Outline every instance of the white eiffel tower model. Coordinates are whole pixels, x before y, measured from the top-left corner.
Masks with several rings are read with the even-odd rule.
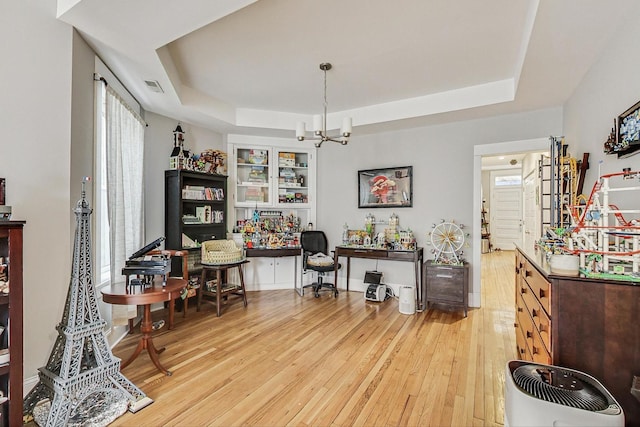
[[[85,184],[90,178],[83,178],[82,195],[75,209],[77,224],[75,236],[71,279],[62,320],[57,326],[58,336],[46,366],[39,369],[39,381],[25,398],[23,414],[28,419],[31,415],[39,426],[91,425],[96,426],[106,426],[128,410],[134,412],[154,402],[120,373],[120,359],[113,356],[104,333],[106,322],[101,317],[97,304],[96,291],[92,283],[92,272],[90,222],[91,209],[85,197]]]

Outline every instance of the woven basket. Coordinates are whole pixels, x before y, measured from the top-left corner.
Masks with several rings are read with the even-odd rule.
[[[210,240],[202,243],[201,250],[201,259],[203,264],[222,264],[240,261],[243,259],[243,250],[237,247],[233,240]]]

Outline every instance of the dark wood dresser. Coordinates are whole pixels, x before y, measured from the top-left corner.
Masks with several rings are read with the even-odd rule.
[[[623,407],[627,426],[640,426],[640,403],[630,392],[634,376],[640,376],[640,288],[640,284],[632,282],[552,275],[544,257],[539,254],[530,254],[518,248],[516,254],[515,292],[516,300],[516,338],[518,355],[522,359],[565,367],[584,372],[598,379]]]

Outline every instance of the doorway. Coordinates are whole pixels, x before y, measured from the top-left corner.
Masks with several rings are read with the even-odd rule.
[[[473,204],[474,208],[473,215],[474,230],[480,230],[482,210],[482,158],[488,156],[508,155],[510,154],[528,152],[548,152],[549,148],[549,137],[542,138],[478,145],[474,146],[474,177]],[[471,268],[472,276],[472,281],[469,298],[469,304],[473,307],[481,307],[481,301],[481,232],[474,232],[472,235],[472,264]]]

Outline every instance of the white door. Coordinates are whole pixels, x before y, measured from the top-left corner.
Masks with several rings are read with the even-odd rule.
[[[503,250],[511,250],[515,249],[515,245],[522,246],[522,178],[520,169],[510,169],[501,171],[493,171],[491,174],[491,212],[490,216],[491,234],[491,238],[493,247]]]

